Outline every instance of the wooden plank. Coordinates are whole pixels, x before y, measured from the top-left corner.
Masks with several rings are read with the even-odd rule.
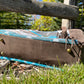
[[[61,18],[76,19],[78,16],[78,7],[70,5],[70,6],[60,3],[48,2],[42,2],[27,0],[0,0],[0,10],[7,11],[11,11],[18,12],[26,14],[36,14],[48,16],[52,16]]]

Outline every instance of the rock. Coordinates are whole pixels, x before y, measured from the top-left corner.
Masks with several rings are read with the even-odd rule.
[[[19,68],[20,67],[23,69],[32,69],[33,67],[33,65],[32,65],[20,64]]]
[[[11,62],[8,60],[0,60],[0,73],[2,73],[7,67],[7,65]]]

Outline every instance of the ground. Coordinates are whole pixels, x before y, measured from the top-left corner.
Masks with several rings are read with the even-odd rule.
[[[84,82],[84,64],[80,63],[80,64],[78,63],[70,65],[65,64],[64,66],[60,66],[59,68],[63,69],[63,71],[54,69],[53,70],[51,69],[47,69],[43,68],[30,65],[23,64],[16,62],[10,62],[9,65],[10,66],[8,66],[1,72],[0,79],[0,84],[3,84],[1,83],[6,84],[83,84]]]

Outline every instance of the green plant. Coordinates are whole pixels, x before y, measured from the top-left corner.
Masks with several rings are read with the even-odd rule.
[[[9,80],[6,79],[6,75],[5,73],[2,80],[0,80],[0,84],[84,84],[84,64],[80,63],[82,64],[77,63],[75,64],[69,65],[65,64],[64,66],[59,66],[63,69],[65,70],[63,71],[56,70],[54,69],[55,70],[49,69],[38,68],[39,72],[33,69],[31,72],[25,75],[20,75],[19,80],[16,80],[15,75],[14,77],[13,71],[10,70],[10,74],[8,75],[12,78]]]

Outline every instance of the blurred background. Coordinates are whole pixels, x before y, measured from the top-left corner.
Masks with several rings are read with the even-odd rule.
[[[0,29],[33,29],[43,31],[53,31],[61,29],[61,21],[62,19],[55,17],[43,16],[39,15],[35,15],[23,14],[19,13],[11,12],[0,11]],[[74,4],[78,6],[79,6],[79,17],[74,21],[73,22],[74,25],[73,28],[84,29],[84,3],[83,2],[84,0],[75,0],[78,1]],[[39,1],[50,2],[58,2],[56,3],[60,2],[63,3],[63,0],[41,0]]]

